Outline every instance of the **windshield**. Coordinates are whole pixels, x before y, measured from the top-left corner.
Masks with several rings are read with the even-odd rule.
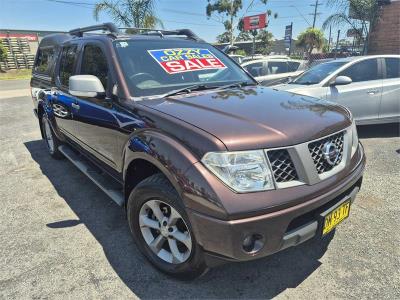
[[[192,42],[185,40],[180,41],[174,40],[168,43],[164,40],[127,40],[123,41],[115,41],[114,46],[117,52],[119,61],[132,96],[137,97],[161,95],[166,94],[172,91],[195,85],[201,85],[207,87],[216,87],[238,82],[252,84],[256,84],[242,69],[235,64],[222,53],[210,45],[204,43]]]
[[[329,75],[348,62],[342,61],[338,61],[336,62],[332,62],[320,64],[313,67],[301,75],[291,82],[289,83],[294,84],[299,84],[306,85],[317,84],[319,83]]]

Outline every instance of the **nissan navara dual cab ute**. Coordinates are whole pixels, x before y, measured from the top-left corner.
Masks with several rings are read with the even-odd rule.
[[[225,54],[200,39],[189,30],[165,31],[145,31],[132,35],[122,33],[110,23],[45,37],[40,43],[31,80],[32,94],[41,132],[51,156],[55,158],[66,157],[116,202],[125,208],[131,232],[138,248],[155,267],[168,274],[185,279],[201,275],[210,267],[224,261],[246,261],[260,258],[301,243],[313,237],[331,236],[336,225],[348,217],[353,202],[360,188],[365,164],[365,158],[351,113],[340,105],[318,101],[313,98],[259,86],[251,76]],[[103,30],[109,33],[89,34],[88,31]],[[78,181],[74,188],[80,189]]]

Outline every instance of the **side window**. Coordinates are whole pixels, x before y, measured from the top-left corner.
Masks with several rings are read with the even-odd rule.
[[[48,48],[46,49],[39,49],[38,55],[35,64],[34,70],[35,72],[48,74],[49,72],[50,66],[52,65],[54,58],[54,49],[52,48]]]
[[[369,59],[354,64],[349,67],[337,75],[340,76],[347,76],[351,78],[353,82],[358,82],[374,80],[380,79],[378,73],[377,59]]]
[[[105,89],[107,90],[108,73],[108,69],[107,60],[101,48],[95,45],[86,45],[84,48],[81,70],[80,74],[85,75],[93,75],[98,77],[102,83]]]
[[[284,73],[288,72],[287,62],[285,61],[269,61],[268,64],[268,74],[277,74]]]
[[[392,78],[400,78],[400,58],[385,58],[386,70],[386,77],[387,79]]]
[[[288,61],[288,72],[293,72],[298,70],[300,65],[300,62]]]
[[[69,85],[69,77],[73,75],[73,72],[74,64],[76,57],[77,47],[78,46],[74,45],[72,46],[68,46],[63,48],[61,56],[60,68],[59,73],[59,77],[60,81],[63,86],[68,87]]]
[[[262,62],[260,62],[256,63],[250,64],[244,67],[251,75],[255,77],[262,76],[263,76],[264,70],[263,72],[263,67],[264,67]]]

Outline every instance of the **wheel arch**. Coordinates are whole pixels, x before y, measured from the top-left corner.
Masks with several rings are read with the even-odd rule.
[[[173,138],[162,133],[148,130],[144,130],[138,134],[132,135],[125,147],[124,154],[124,163],[123,172],[124,190],[125,204],[131,192],[139,182],[157,173],[162,173],[168,180],[180,196],[182,195],[185,182],[185,174],[189,167],[199,160],[184,146]]]

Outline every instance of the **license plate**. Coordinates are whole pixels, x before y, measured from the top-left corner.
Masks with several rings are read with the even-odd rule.
[[[324,223],[323,227],[322,234],[325,235],[331,231],[340,223],[349,216],[350,206],[350,201],[346,201],[336,208],[331,212],[326,215],[324,219]]]

